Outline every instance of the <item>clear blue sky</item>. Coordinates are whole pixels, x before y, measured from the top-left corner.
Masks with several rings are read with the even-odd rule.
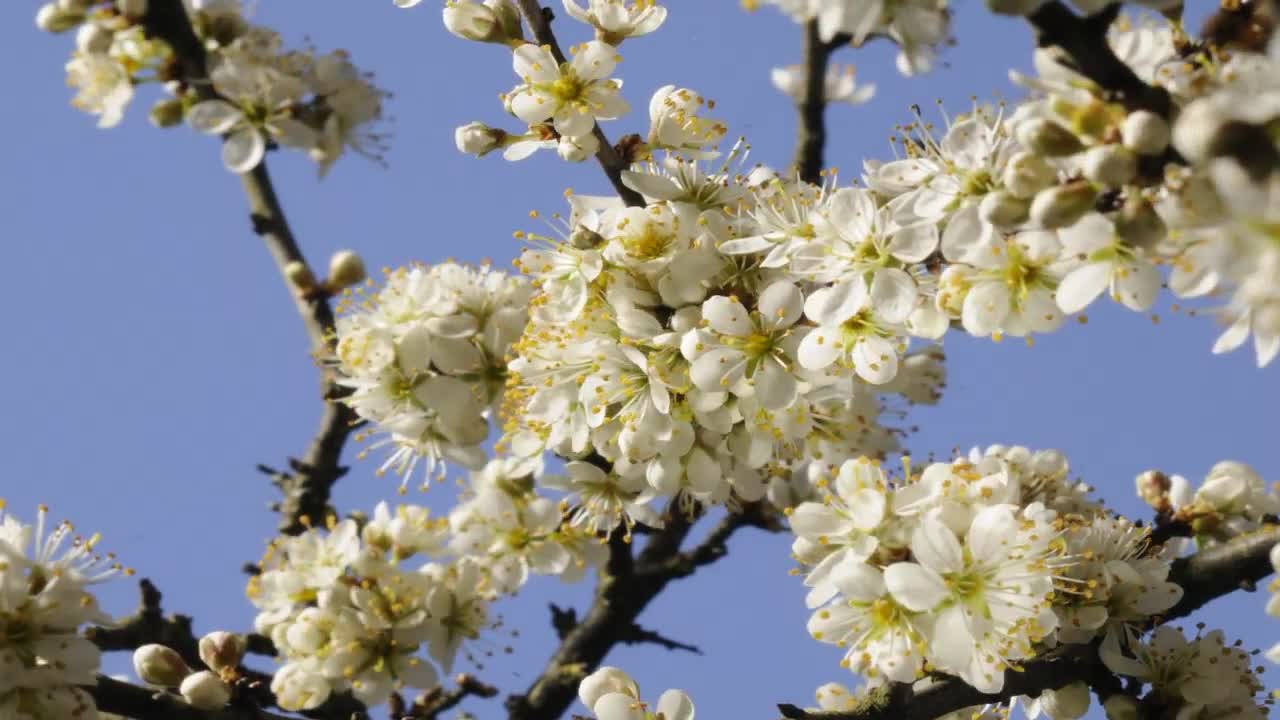
[[[62,72],[73,38],[44,35],[32,25],[36,2],[0,2],[0,29],[11,95],[4,122],[7,154],[0,175],[7,327],[0,368],[7,382],[0,422],[0,492],[12,511],[29,519],[40,501],[87,531],[102,531],[105,546],[165,590],[167,609],[195,615],[198,630],[246,629],[253,618],[238,567],[257,558],[277,520],[266,508],[276,492],[253,467],[303,452],[319,418],[316,378],[300,323],[273,266],[251,229],[238,183],[220,164],[216,141],[183,128],[159,131],[146,123],[147,102],[135,102],[122,126],[106,132],[70,106]],[[343,47],[393,93],[389,169],[349,156],[322,182],[302,156],[270,158],[290,219],[309,257],[321,266],[335,248],[356,247],[373,267],[452,258],[508,263],[518,250],[511,231],[526,226],[528,210],[559,211],[564,187],[596,193],[608,189],[594,165],[566,166],[551,155],[519,163],[464,157],[453,148],[453,127],[474,119],[505,123],[496,95],[515,84],[507,51],[454,39],[443,30],[436,1],[403,12],[386,0],[281,0],[261,3],[257,17],[299,45],[308,37],[320,48]],[[1060,448],[1112,506],[1144,516],[1131,489],[1134,474],[1154,466],[1199,480],[1214,462],[1229,458],[1250,462],[1268,479],[1280,479],[1275,413],[1280,369],[1256,370],[1249,352],[1212,357],[1213,321],[1171,314],[1165,304],[1159,321],[1106,307],[1034,346],[948,337],[950,384],[941,407],[914,412],[913,455],[998,442]],[[691,692],[703,717],[770,718],[776,702],[810,703],[817,684],[852,679],[837,666],[840,651],[807,638],[800,580],[787,576],[789,538],[749,532],[736,539],[729,558],[670,588],[641,619],[644,624],[706,649],[704,658],[643,647],[616,649],[607,662],[629,669],[652,699],[669,686]],[[670,20],[659,33],[624,45],[624,93],[639,112],[605,126],[611,136],[644,131],[649,93],[670,82],[714,97],[732,135],[747,134],[759,161],[785,166],[795,137],[793,109],[768,83],[768,68],[799,60],[800,29],[773,10],[748,14],[727,0],[669,0]],[[852,180],[864,157],[888,157],[888,136],[913,103],[965,109],[971,95],[1018,97],[1006,78],[1008,68],[1029,66],[1031,38],[1021,23],[987,16],[975,1],[959,0],[957,40],[932,75],[910,80],[897,77],[888,45],[837,54],[880,90],[867,106],[832,108],[828,160]],[[540,670],[554,642],[546,602],[583,605],[586,590],[541,579],[497,609],[521,633],[511,657],[500,657],[510,638],[494,634],[484,642],[500,656],[480,674],[506,691],[523,689]],[[1220,602],[1202,618],[1263,649],[1280,636],[1259,594]],[[374,478],[370,464],[357,462],[335,493],[340,510],[369,509],[380,499],[394,499],[395,481]],[[123,614],[135,603],[132,584],[121,580],[105,592],[107,609]],[[587,33],[566,18],[557,23],[562,39],[580,42]],[[484,718],[500,716],[500,701],[469,705]],[[437,506],[451,500],[451,489],[440,486],[428,500]]]

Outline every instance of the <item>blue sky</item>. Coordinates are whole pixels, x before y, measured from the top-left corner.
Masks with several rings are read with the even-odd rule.
[[[73,40],[39,33],[32,23],[36,3],[0,3],[0,37],[8,59],[7,158],[0,170],[8,309],[3,371],[7,407],[0,415],[0,494],[17,515],[29,518],[40,501],[87,531],[101,531],[105,546],[165,590],[167,609],[195,615],[199,630],[248,628],[252,617],[239,567],[258,557],[277,520],[266,508],[276,492],[253,467],[303,452],[319,418],[320,403],[305,336],[275,269],[251,228],[237,180],[220,165],[216,141],[183,128],[160,131],[146,123],[147,101],[135,102],[122,126],[105,132],[69,105],[62,71]],[[518,250],[512,231],[526,226],[528,210],[559,211],[564,188],[601,193],[608,188],[595,165],[567,166],[550,154],[517,164],[461,156],[453,146],[453,127],[468,121],[507,122],[496,95],[515,84],[507,51],[459,40],[443,31],[434,1],[404,12],[385,0],[280,0],[259,3],[257,21],[283,30],[290,43],[345,48],[392,93],[388,167],[345,157],[322,182],[302,156],[272,157],[272,169],[296,233],[315,265],[339,248],[358,248],[372,268],[448,258],[508,264]],[[1248,352],[1212,357],[1213,320],[1172,313],[1165,304],[1159,320],[1107,307],[1090,313],[1090,322],[1038,340],[1035,347],[948,337],[950,383],[941,406],[915,411],[909,448],[916,457],[996,442],[1058,448],[1113,507],[1145,517],[1131,489],[1135,473],[1156,467],[1198,480],[1219,459],[1249,461],[1267,478],[1280,479],[1273,408],[1280,395],[1277,369],[1256,370]],[[851,678],[837,666],[840,651],[807,638],[800,580],[788,576],[788,538],[747,531],[734,541],[729,557],[670,588],[642,617],[643,624],[705,649],[702,658],[643,646],[618,648],[608,660],[629,670],[652,698],[669,686],[689,690],[704,717],[771,717],[773,702],[809,703],[817,684]],[[690,87],[715,100],[733,135],[747,135],[756,161],[785,166],[794,138],[794,111],[768,83],[768,68],[799,60],[800,29],[774,11],[747,13],[728,0],[668,0],[671,18],[659,34],[626,42],[619,73],[636,114],[604,126],[611,137],[645,130],[648,94],[668,82]],[[976,2],[961,1],[955,24],[957,42],[932,74],[911,80],[897,76],[887,44],[837,55],[880,89],[869,105],[830,109],[828,161],[854,179],[864,157],[889,157],[888,137],[913,103],[964,110],[971,98],[1017,97],[1006,71],[1030,65],[1031,35],[1019,22],[987,16]],[[521,638],[496,633],[481,644],[497,655],[479,675],[507,691],[521,690],[538,674],[554,642],[546,602],[583,606],[586,589],[540,580],[497,609]],[[1240,596],[1214,605],[1201,619],[1264,649],[1280,635],[1262,613],[1264,596]],[[396,489],[348,452],[354,467],[335,492],[340,510],[369,509]],[[108,610],[123,613],[134,605],[134,587],[122,580],[103,591]],[[565,18],[556,23],[563,42],[587,39],[585,29]],[[438,486],[425,502],[448,504],[451,488]],[[485,718],[501,713],[494,701],[469,706]]]

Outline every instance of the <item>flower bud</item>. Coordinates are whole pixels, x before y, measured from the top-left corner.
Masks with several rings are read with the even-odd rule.
[[[1139,110],[1128,114],[1121,127],[1121,136],[1123,145],[1139,155],[1158,155],[1164,152],[1171,140],[1171,130],[1167,121],[1159,115],[1146,110]]]
[[[56,0],[56,4],[59,9],[65,12],[72,13],[87,14],[94,3],[94,0]]]
[[[362,259],[356,252],[349,250],[340,250],[332,255],[329,262],[328,285],[333,290],[337,290],[355,285],[363,281],[366,276],[366,270]]]
[[[481,122],[475,121],[459,127],[455,129],[455,144],[460,152],[481,157],[502,146],[507,136],[506,132],[500,129],[490,127]]]
[[[67,11],[62,9],[53,3],[48,3],[38,10],[35,20],[37,26],[40,30],[53,33],[61,33],[79,26],[84,20],[85,16],[83,12]]]
[[[316,280],[313,274],[306,264],[300,261],[291,261],[285,265],[283,272],[295,289],[306,292],[314,289],[317,285]]]
[[[1117,234],[1128,244],[1135,247],[1147,249],[1153,247],[1167,236],[1167,227],[1164,221],[1147,200],[1135,195],[1129,199],[1114,219]]]
[[[1114,695],[1103,704],[1107,720],[1139,720],[1140,716],[1138,701],[1127,695]]]
[[[1071,130],[1077,134],[1100,139],[1107,135],[1113,123],[1113,118],[1105,103],[1094,101],[1086,105],[1076,107],[1074,111],[1069,114]]]
[[[1088,686],[1081,682],[1075,682],[1057,690],[1046,691],[1040,695],[1040,706],[1051,720],[1077,720],[1085,715],[1090,705],[1090,692]]]
[[[247,644],[243,636],[223,631],[216,631],[206,635],[200,640],[198,645],[200,657],[207,667],[216,672],[237,668],[242,660],[247,648]]]
[[[1030,201],[1026,199],[1017,197],[1010,193],[1002,191],[994,191],[985,195],[979,206],[979,214],[982,219],[989,223],[998,227],[1005,228],[1013,227],[1021,224],[1027,220],[1029,216]]]
[[[140,647],[134,652],[133,659],[135,671],[142,680],[151,685],[163,687],[176,687],[192,672],[177,652],[165,646],[156,644],[148,644]]]
[[[449,32],[464,39],[481,42],[504,42],[502,28],[494,11],[487,6],[474,3],[470,0],[449,0],[443,11],[444,24]]]
[[[116,0],[116,5],[119,12],[127,17],[140,18],[146,14],[148,9],[148,0]]]
[[[1115,144],[1094,146],[1083,153],[1081,170],[1088,179],[1103,185],[1118,186],[1129,182],[1137,173],[1137,157],[1133,152],[1121,145]]]
[[[593,133],[579,137],[561,136],[557,146],[557,152],[562,159],[568,162],[575,163],[582,162],[595,155],[599,148],[599,143]]]
[[[1036,195],[1032,202],[1030,213],[1032,222],[1044,229],[1057,229],[1071,226],[1081,217],[1092,209],[1097,195],[1092,185],[1084,181],[1077,181],[1064,185],[1056,186],[1042,191]]]
[[[165,128],[177,126],[183,122],[185,113],[181,100],[171,98],[158,101],[149,111],[149,121],[158,128]]]
[[[1003,175],[1003,183],[1008,191],[1021,198],[1030,198],[1040,191],[1055,184],[1058,176],[1057,171],[1042,158],[1034,153],[1023,151],[1012,156],[1006,165]]]
[[[1135,488],[1139,498],[1158,511],[1166,510],[1169,503],[1169,494],[1171,483],[1168,476],[1156,470],[1148,470],[1137,475],[1135,479]]]
[[[185,700],[195,708],[203,710],[219,710],[226,706],[231,697],[231,689],[218,675],[209,671],[202,671],[190,675],[182,681],[179,691]]]
[[[615,693],[620,693],[634,697],[638,697],[639,692],[636,684],[625,672],[618,668],[609,666],[605,666],[584,678],[579,685],[579,699],[589,708],[593,709],[596,701],[606,694]]]
[[[1032,118],[1018,125],[1016,132],[1018,141],[1040,156],[1051,157],[1060,157],[1072,155],[1084,149],[1084,144],[1072,131],[1052,120],[1044,118]]]
[[[493,11],[500,27],[505,41],[511,45],[524,40],[521,14],[518,8],[512,0],[484,0],[484,5]]]
[[[101,25],[94,23],[85,23],[80,26],[76,36],[76,44],[79,52],[89,54],[102,54],[107,52],[111,47],[113,41],[114,33]]]

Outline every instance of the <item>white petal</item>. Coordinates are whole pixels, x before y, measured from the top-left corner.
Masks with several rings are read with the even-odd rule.
[[[950,594],[943,580],[936,572],[915,563],[907,562],[900,562],[889,565],[884,572],[884,579],[886,587],[895,600],[906,608],[918,612],[931,611],[948,598]]]
[[[191,127],[201,132],[212,134],[224,134],[244,118],[243,113],[239,108],[226,101],[218,99],[214,99],[197,103],[187,112],[186,119]]]
[[[625,694],[615,692],[606,694],[597,699],[592,709],[599,720],[645,720],[644,712],[640,709],[638,700]]]
[[[940,573],[955,573],[963,570],[965,566],[962,548],[955,534],[943,522],[930,518],[923,521],[913,534],[911,541],[911,550],[919,563]],[[980,557],[975,551],[975,557]]]
[[[798,359],[802,367],[809,370],[820,370],[827,367],[837,360],[842,352],[839,339],[840,335],[839,331],[823,327],[819,327],[805,335],[798,349]]]
[[[795,377],[785,368],[775,360],[771,358],[766,358],[761,363],[752,377],[756,395],[763,407],[770,410],[779,410],[790,406],[796,397],[797,389],[797,383]]]
[[[776,328],[783,328],[791,326],[800,318],[804,305],[804,300],[801,292],[793,283],[786,281],[781,281],[772,284],[763,291],[759,297],[758,306],[765,323]]]
[[[849,509],[850,517],[855,527],[861,530],[868,531],[875,529],[883,521],[887,503],[884,495],[880,490],[865,488],[855,492],[846,501]]]
[[[1007,286],[1000,282],[983,282],[973,287],[965,299],[962,309],[962,322],[967,332],[980,337],[985,337],[1001,329],[1002,325],[1010,310],[1010,294]]]
[[[745,357],[738,351],[725,348],[716,348],[697,358],[690,367],[690,377],[698,388],[708,392],[719,392],[731,389],[742,379],[746,370]]]
[[[259,165],[265,154],[265,142],[259,131],[253,128],[245,128],[234,133],[227,138],[222,149],[222,156],[224,164],[228,170],[240,174],[250,172]]]
[[[713,296],[704,303],[702,309],[703,317],[712,329],[722,334],[740,337],[750,336],[753,328],[747,310],[737,298],[722,296]]]
[[[1106,262],[1091,262],[1072,270],[1061,282],[1056,293],[1056,299],[1059,307],[1064,313],[1071,314],[1079,312],[1093,302],[1109,285],[1111,273],[1111,264]]]
[[[670,689],[661,694],[657,707],[658,714],[665,720],[694,720],[695,714],[695,709],[692,701],[684,691],[676,689]]]
[[[804,310],[807,317],[820,325],[831,326],[838,326],[866,306],[870,298],[865,282],[860,277],[841,282],[829,288],[823,288],[813,292],[805,302]]]
[[[1218,338],[1212,348],[1213,354],[1220,354],[1232,351],[1240,346],[1247,340],[1250,330],[1250,319],[1247,313],[1240,317],[1225,331]]]
[[[883,268],[874,273],[870,291],[872,306],[877,314],[888,323],[898,324],[904,322],[911,313],[915,305],[917,294],[916,284],[909,274],[898,268]]]
[[[995,506],[982,509],[974,518],[965,541],[976,563],[991,561],[1008,554],[1009,550],[1008,546],[1017,533],[1018,525],[1013,513],[1006,507]]]
[[[869,336],[863,338],[856,343],[851,354],[855,370],[861,378],[871,384],[880,385],[889,382],[897,375],[899,362],[897,351],[889,341],[880,337]]]

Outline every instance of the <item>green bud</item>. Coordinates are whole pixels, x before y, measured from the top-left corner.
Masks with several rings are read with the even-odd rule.
[[[1071,226],[1093,208],[1097,195],[1092,185],[1085,181],[1077,181],[1068,184],[1049,188],[1038,193],[1032,201],[1030,212],[1032,222],[1044,229],[1057,229]]]
[[[83,12],[62,9],[52,2],[40,7],[36,15],[35,21],[38,28],[44,31],[54,33],[60,33],[68,31],[77,27],[84,22],[86,16]]]
[[[1017,137],[1020,142],[1038,155],[1046,157],[1061,157],[1073,155],[1084,149],[1084,144],[1072,131],[1052,120],[1045,118],[1034,118],[1019,124],[1016,130]]]
[[[182,100],[175,98],[159,100],[151,109],[149,113],[149,121],[158,128],[167,128],[181,124],[184,118],[184,104]]]
[[[1011,228],[1022,224],[1029,218],[1030,200],[1018,197],[1005,191],[994,191],[985,195],[979,206],[979,214],[987,222],[1000,228]]]
[[[1113,186],[1125,185],[1136,176],[1138,168],[1137,156],[1134,152],[1119,144],[1094,146],[1083,153],[1081,169],[1085,177],[1099,184]]]

